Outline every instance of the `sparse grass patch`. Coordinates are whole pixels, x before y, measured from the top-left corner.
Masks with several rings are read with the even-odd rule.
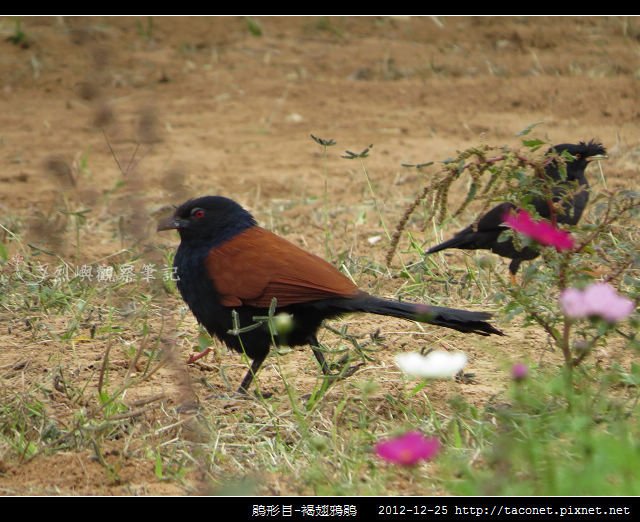
[[[460,418],[490,426],[489,437],[483,444],[471,443],[461,453],[449,455],[447,468],[450,473],[446,483],[453,493],[464,495],[637,495],[640,491],[640,484],[633,470],[637,467],[640,456],[640,448],[637,443],[638,433],[637,415],[638,392],[635,386],[621,394],[614,383],[620,379],[615,370],[598,372],[601,382],[595,382],[590,376],[581,375],[572,386],[567,386],[566,376],[552,372],[535,370],[524,382],[513,382],[507,402],[490,405],[478,415],[472,417],[466,412],[460,412]]]
[[[441,305],[502,309],[501,327],[508,333],[511,318],[524,316],[522,332],[537,333],[541,360],[530,363],[527,376],[509,384],[508,363],[497,370],[498,385],[489,400],[477,401],[465,393],[478,384],[430,381],[417,384],[406,380],[388,360],[423,333],[426,347],[458,348],[460,335],[428,329],[404,334],[358,325],[358,320],[330,322],[321,337],[328,359],[341,366],[364,362],[358,373],[344,381],[328,382],[305,352],[304,364],[318,373],[314,384],[289,368],[291,350],[276,350],[268,360],[276,377],[263,370],[257,378],[260,395],[251,399],[215,398],[202,402],[197,410],[175,410],[199,395],[227,389],[225,374],[246,369],[197,328],[179,300],[171,278],[142,278],[145,255],[132,246],[101,262],[104,278],[110,265],[114,276],[99,282],[78,271],[43,271],[47,259],[72,269],[70,261],[24,243],[16,222],[6,222],[0,254],[0,310],[22,353],[20,360],[0,359],[0,461],[9,469],[71,453],[100,466],[105,480],[113,487],[126,487],[129,466],[144,465],[150,481],[177,486],[183,493],[352,495],[507,494],[639,494],[640,485],[633,475],[640,455],[636,442],[639,367],[628,362],[638,348],[636,320],[607,327],[593,321],[574,325],[571,340],[591,342],[590,351],[570,373],[542,355],[562,338],[551,335],[561,318],[552,292],[561,277],[576,283],[593,281],[586,268],[604,264],[620,289],[637,301],[635,197],[631,192],[594,196],[589,218],[577,234],[590,246],[569,259],[550,251],[524,269],[522,286],[512,288],[504,281],[502,265],[489,255],[467,256],[457,265],[438,255],[423,259],[424,246],[415,231],[405,232],[401,265],[395,269],[336,245],[330,228],[332,204],[325,192],[317,220],[324,229],[325,246],[333,261],[354,281],[381,290],[391,276],[397,297]],[[373,450],[378,441],[414,430],[439,440],[442,448],[432,461],[404,468],[380,460]],[[386,230],[383,201],[364,161],[376,148],[345,154],[358,162],[363,191],[372,199],[367,208],[383,238]],[[526,162],[505,152],[519,167],[492,170],[493,181],[518,179],[495,197],[511,197],[509,190],[524,190]],[[77,253],[87,212],[69,203],[62,232],[72,229]],[[490,194],[477,175],[470,184],[466,198],[446,223],[456,223],[477,194]],[[445,184],[441,184],[427,222],[438,232],[437,214],[448,216]],[[203,363],[187,368],[183,359],[192,349],[214,347],[213,365]],[[472,339],[478,353],[499,353],[492,339]],[[174,248],[158,247],[153,256],[170,267]],[[460,161],[444,163],[454,182],[462,172]],[[55,346],[46,365],[29,354]],[[319,200],[311,198],[283,204],[287,210]],[[314,138],[323,149],[324,162],[332,141]],[[284,226],[276,212],[271,214],[272,228]],[[123,266],[133,267],[135,278],[123,278]],[[472,148],[467,156],[485,157],[487,152]],[[615,352],[616,356],[599,354],[600,348]],[[485,371],[478,385],[488,385]]]
[[[446,154],[451,172],[472,143],[489,160],[514,143],[511,129],[525,118],[547,120],[553,140],[576,141],[598,133],[610,150],[611,160],[588,170],[593,194],[581,224],[570,231],[580,243],[596,236],[584,250],[566,261],[567,286],[581,288],[603,279],[638,305],[638,214],[629,212],[605,227],[609,189],[620,203],[623,189],[636,190],[640,150],[637,144],[638,17],[472,17],[155,18],[11,17],[0,18],[3,115],[0,222],[0,494],[26,495],[125,494],[361,494],[365,495],[520,494],[637,494],[638,315],[610,325],[586,318],[572,320],[566,337],[558,300],[561,257],[552,252],[522,266],[517,288],[506,284],[506,262],[491,253],[448,252],[424,258],[425,247],[472,222],[486,200],[477,201],[487,179],[460,172],[450,187],[444,220],[439,221],[442,200],[432,191],[409,214],[391,265],[383,261],[394,226],[420,189],[439,178]],[[257,377],[262,397],[242,402],[231,397],[202,401],[200,411],[177,411],[175,407],[210,394],[229,395],[248,365],[200,330],[169,279],[158,269],[149,282],[141,277],[144,264],[170,267],[177,238],[154,236],[155,221],[171,204],[213,191],[250,204],[262,225],[328,260],[367,292],[449,307],[492,311],[505,338],[467,336],[438,328],[374,316],[354,316],[330,322],[319,336],[330,362],[364,365],[353,377],[329,385],[308,348],[282,349],[271,355]],[[431,349],[466,352],[473,382],[406,380],[393,363],[395,353]],[[440,440],[442,449],[432,461],[402,468],[377,459],[373,448],[379,441],[415,430]],[[487,196],[516,200],[534,166],[511,156],[513,180]],[[127,155],[118,176],[99,129],[110,135],[115,152]],[[568,387],[560,339],[578,361]],[[512,363],[525,363],[529,375],[516,385],[510,378]],[[196,348],[213,347],[212,354],[195,365],[184,364]],[[117,280],[124,265],[134,265],[135,281]],[[516,150],[536,163],[541,152],[525,146]],[[135,170],[137,145],[131,136],[139,136],[143,167]],[[112,267],[114,281],[96,281],[98,266],[104,278]],[[322,135],[326,144],[310,142],[308,131]],[[94,279],[74,272],[87,264]],[[482,163],[482,155],[471,154],[466,162]],[[17,278],[16,256],[22,256],[21,278]],[[356,156],[373,141],[368,158]],[[354,161],[339,158],[350,147]],[[424,163],[401,167],[404,160]]]

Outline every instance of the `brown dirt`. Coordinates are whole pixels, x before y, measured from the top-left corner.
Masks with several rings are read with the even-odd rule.
[[[13,33],[13,19],[0,18],[0,152],[0,207],[5,227],[20,223],[26,240],[55,251],[72,264],[92,263],[131,245],[175,245],[176,238],[154,234],[156,217],[190,196],[219,193],[234,198],[253,210],[260,222],[311,251],[335,260],[343,253],[378,265],[355,274],[361,287],[393,296],[404,282],[381,271],[388,243],[369,244],[366,239],[384,233],[360,164],[340,159],[341,152],[374,146],[366,165],[385,224],[392,228],[424,182],[422,176],[400,164],[442,160],[467,147],[480,144],[519,146],[518,132],[534,122],[545,122],[538,133],[553,144],[598,138],[609,148],[611,159],[605,167],[610,187],[629,186],[638,174],[637,152],[640,141],[639,69],[640,25],[639,20],[610,17],[556,18],[260,18],[263,36],[252,36],[243,18],[154,18],[151,34],[143,35],[147,18],[23,18],[27,42],[20,47],[4,39]],[[401,348],[441,345],[467,350],[478,384],[434,386],[432,402],[442,405],[454,388],[479,405],[504,387],[505,368],[522,357],[554,363],[558,356],[540,348],[541,331],[510,328],[508,339],[476,339],[429,329],[422,333],[403,321],[360,319],[350,322],[350,332],[364,336],[380,327],[387,347],[357,376],[380,381],[383,393],[401,385],[391,356]],[[105,468],[88,453],[42,455],[24,464],[0,464],[0,494],[180,494],[184,490],[155,477],[152,460],[118,459],[118,469],[106,479]],[[19,392],[43,381],[50,385],[54,367],[64,367],[75,383],[95,382],[106,342],[45,342],[18,318],[4,316],[13,329],[0,333],[2,378]],[[310,389],[318,375],[308,350],[297,351],[281,359],[282,369],[298,390]],[[132,391],[134,399],[162,392],[171,395],[184,375],[165,369]],[[77,252],[67,222],[56,211],[62,203],[74,209],[92,208],[80,233],[81,252]],[[222,389],[217,366],[231,367],[229,378],[235,383],[244,370],[238,359],[219,350],[211,380]],[[194,343],[195,323],[188,319],[177,327],[181,361]],[[270,363],[260,375],[264,389],[282,393],[282,380]],[[337,140],[325,159],[319,146],[309,138],[309,134]],[[135,164],[123,175],[114,161],[105,133],[124,169],[139,143]],[[466,305],[455,295],[431,296],[432,303]],[[207,393],[197,382],[203,367],[187,369],[197,394]],[[413,253],[400,253],[393,266],[416,261]],[[416,222],[411,230],[420,240],[433,240]],[[122,375],[127,364],[119,348],[114,351],[113,365],[121,358]],[[18,360],[29,360],[27,367],[6,373]],[[64,328],[53,320],[47,326],[53,333]],[[487,308],[488,302],[477,296],[473,306]],[[163,305],[175,315],[178,300]],[[62,399],[50,408],[70,409]]]

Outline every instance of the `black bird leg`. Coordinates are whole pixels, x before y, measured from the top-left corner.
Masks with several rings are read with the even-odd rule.
[[[310,340],[309,344],[311,345],[314,354],[321,367],[322,371],[324,375],[330,375],[331,371],[322,352],[318,346],[319,344],[314,335]]]
[[[238,389],[237,393],[246,395],[248,393],[248,389],[252,382],[260,367],[266,358],[267,354],[266,352],[263,356],[256,357],[253,361],[250,368],[241,383]]]
[[[516,274],[519,268],[522,261],[521,259],[513,259],[509,265],[510,279],[512,285],[516,287],[517,283]]]
[[[205,397],[205,400],[216,399],[222,399],[226,400],[232,398],[249,398],[248,390],[253,381],[254,378],[265,359],[266,359],[267,353],[262,356],[253,359],[251,366],[242,381],[236,393],[239,397],[234,397],[227,394],[219,394],[215,393]],[[178,411],[187,412],[198,408],[197,404],[191,403],[180,407]],[[262,395],[266,398],[267,394]]]

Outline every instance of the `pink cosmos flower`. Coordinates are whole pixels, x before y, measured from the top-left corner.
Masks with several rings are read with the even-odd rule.
[[[569,317],[574,318],[580,318],[598,316],[611,323],[624,319],[630,315],[635,309],[635,305],[633,301],[623,296],[619,295],[613,287],[607,283],[593,283],[582,291],[577,289],[571,288],[564,290],[560,296],[560,303],[563,313]]]
[[[512,366],[512,376],[513,380],[517,382],[522,381],[527,378],[529,371],[527,364],[522,363],[517,363]]]
[[[591,312],[584,297],[583,291],[575,288],[567,288],[560,294],[560,305],[563,312],[566,315],[573,318],[581,318],[588,317]]]
[[[504,223],[522,234],[531,238],[541,244],[555,247],[557,251],[571,250],[574,246],[574,240],[569,233],[557,228],[547,221],[534,221],[528,212],[520,209],[517,213],[507,212],[503,217]]]
[[[417,431],[412,431],[401,436],[378,443],[375,447],[376,454],[381,458],[389,462],[407,466],[413,465],[422,460],[428,460],[434,457],[438,452],[440,448],[440,442],[436,437],[427,438]]]

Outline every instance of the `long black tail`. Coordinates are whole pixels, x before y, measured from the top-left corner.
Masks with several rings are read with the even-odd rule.
[[[493,316],[487,312],[478,312],[413,303],[389,300],[369,295],[364,293],[360,296],[344,300],[340,307],[346,310],[364,312],[390,316],[427,323],[449,328],[466,333],[473,333],[486,336],[492,334],[505,335],[499,330],[486,321]]]
[[[465,247],[467,242],[467,238],[463,231],[452,238],[437,245],[427,250],[426,254],[430,254],[434,253],[450,248],[454,248]]]

